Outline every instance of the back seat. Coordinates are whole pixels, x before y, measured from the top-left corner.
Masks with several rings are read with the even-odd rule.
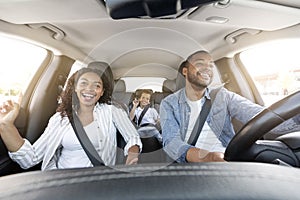
[[[129,110],[128,105],[130,104],[132,96],[133,93],[129,92],[126,92],[126,85],[124,80],[115,80],[113,93],[112,94],[112,99],[118,103],[125,109],[128,114],[129,112]]]
[[[163,92],[157,92],[153,93],[152,97],[153,101],[153,106],[159,113],[160,105],[161,101],[167,96],[175,92],[176,88],[176,81],[174,80],[167,79],[163,82],[162,91]]]

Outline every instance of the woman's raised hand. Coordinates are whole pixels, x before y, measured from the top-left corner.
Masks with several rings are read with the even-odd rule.
[[[17,151],[24,143],[24,140],[20,135],[17,129],[14,124],[14,122],[17,117],[19,113],[20,108],[20,104],[12,101],[13,100],[8,100],[1,104],[0,105],[0,135],[8,150],[8,151],[13,152]],[[17,102],[21,102],[21,96],[19,96],[19,101]]]
[[[0,105],[0,122],[3,122],[9,124],[13,124],[19,113],[21,101],[22,101],[23,95],[21,91],[18,96],[17,102],[11,101],[13,100],[8,100],[2,103],[2,105]]]
[[[13,124],[19,113],[20,108],[19,103],[13,102],[12,100],[8,100],[8,101],[3,102],[1,106],[0,107],[0,122],[3,123]]]

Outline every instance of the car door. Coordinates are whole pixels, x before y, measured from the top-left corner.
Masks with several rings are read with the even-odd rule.
[[[49,118],[53,115],[56,109],[58,101],[57,100],[63,86],[74,62],[74,60],[62,55],[55,55],[50,51],[23,41],[18,40],[11,38],[1,37],[2,45],[0,47],[3,57],[0,62],[2,67],[1,69],[0,100],[3,102],[9,99],[17,101],[22,97],[20,104],[21,106],[19,114],[15,122],[15,124],[21,136],[27,139],[32,143],[41,135],[48,122]],[[23,170],[9,158],[7,150],[1,138],[0,141],[0,176],[19,172]],[[40,167],[38,166],[30,170],[38,169]]]

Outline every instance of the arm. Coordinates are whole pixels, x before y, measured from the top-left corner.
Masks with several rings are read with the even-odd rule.
[[[24,144],[24,140],[20,135],[17,129],[14,124],[14,122],[19,113],[20,108],[19,104],[13,102],[9,100],[9,101],[5,102],[0,108],[0,133],[1,137],[7,148],[9,152],[14,152],[20,149],[23,144]]]
[[[134,99],[133,104],[133,106],[129,114],[130,120],[132,121],[133,120],[135,115],[135,111],[138,105],[139,101],[136,99]]]
[[[137,164],[138,160],[139,153],[140,151],[139,146],[135,145],[133,146],[131,146],[128,151],[128,155],[126,161],[126,165],[128,165]]]
[[[244,124],[246,123],[253,117],[264,109],[265,107],[259,105],[237,94],[228,91],[229,96],[228,94],[229,99],[228,100],[229,110],[231,117],[234,117],[240,121]],[[300,130],[299,118],[300,114],[299,115],[285,121],[270,131],[271,133],[279,136],[288,133]],[[241,110],[247,111],[245,112],[241,112]]]
[[[156,128],[159,132],[161,132],[160,117],[156,109],[155,108],[151,108],[152,112],[152,116],[154,121],[154,124]]]
[[[152,108],[152,115],[154,120],[156,124],[158,123],[159,125],[160,121],[160,118],[158,113],[156,109],[154,108]]]
[[[224,90],[221,95],[224,95],[223,99],[228,103],[228,109],[229,113],[232,118],[235,118],[244,124],[246,123],[253,117],[264,109],[264,107],[253,102],[248,99],[230,91],[223,89]]]
[[[125,156],[128,155],[127,160],[129,161],[133,159],[131,158],[137,158],[138,154],[137,155],[135,154],[141,152],[142,148],[142,144],[138,133],[136,129],[133,125],[131,121],[129,119],[127,114],[123,110],[113,106],[112,115],[113,113],[113,121],[116,127],[120,132],[122,136],[126,142],[126,147],[125,145],[124,152]],[[136,161],[132,162],[128,162],[133,164],[137,162]]]
[[[182,126],[181,121],[182,114],[180,110],[174,107],[178,104],[177,96],[173,98],[169,98],[162,100],[160,107],[160,121],[162,132],[163,142],[163,146],[165,151],[170,157],[178,162],[186,162],[186,153],[192,146],[183,141],[183,137],[184,133],[181,132],[180,127]]]
[[[221,152],[211,152],[201,149],[193,147],[194,148],[190,148],[187,152],[186,158],[187,162],[224,162],[224,154]]]

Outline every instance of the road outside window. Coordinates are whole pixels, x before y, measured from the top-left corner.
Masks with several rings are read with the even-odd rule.
[[[24,91],[27,87],[32,77],[45,58],[47,54],[46,50],[36,46],[16,39],[6,37],[0,35],[0,53],[1,57],[0,62],[0,103],[8,99],[15,99],[20,91]]]
[[[292,93],[300,89],[300,61],[299,57],[300,47],[300,39],[296,40],[282,40],[258,46],[250,50],[244,51],[240,56],[241,60],[253,78],[257,87],[261,94],[266,106],[267,106]]]

